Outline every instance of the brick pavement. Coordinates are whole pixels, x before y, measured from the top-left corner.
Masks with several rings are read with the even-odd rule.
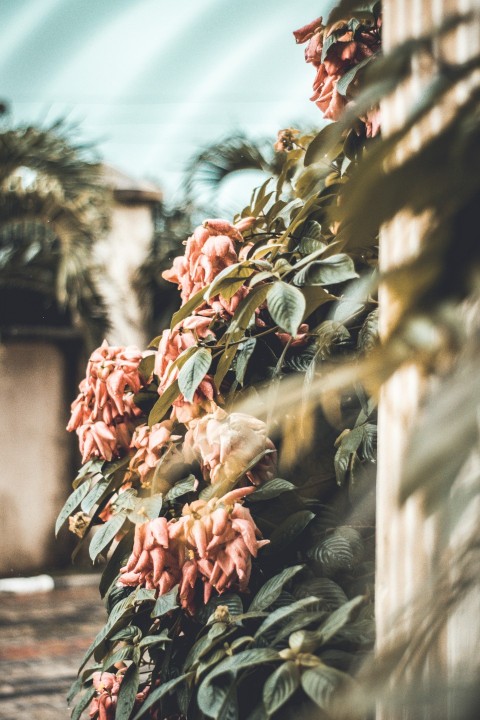
[[[105,622],[106,614],[98,592],[98,579],[94,577],[82,578],[72,576],[66,587],[59,587],[50,592],[21,595],[0,594],[0,720],[68,720],[69,714],[65,698],[69,687],[75,678],[78,666],[85,651],[98,631]]]

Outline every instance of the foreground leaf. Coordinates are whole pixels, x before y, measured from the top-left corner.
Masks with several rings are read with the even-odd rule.
[[[272,715],[286,703],[300,685],[300,672],[298,667],[293,661],[288,661],[276,669],[272,675],[267,680],[263,689],[263,703],[268,716]]]
[[[181,369],[178,378],[178,386],[180,391],[188,402],[193,402],[195,393],[198,387],[203,380],[209,369],[212,361],[211,351],[206,348],[199,348],[186,362]]]
[[[302,293],[296,288],[282,281],[278,281],[271,287],[267,298],[268,308],[274,322],[282,329],[294,336],[296,336],[306,308],[306,302]]]
[[[249,611],[261,611],[266,609],[272,605],[277,599],[281,593],[284,586],[288,582],[297,574],[304,569],[304,565],[297,565],[286,569],[266,582],[256,595],[249,607]]]

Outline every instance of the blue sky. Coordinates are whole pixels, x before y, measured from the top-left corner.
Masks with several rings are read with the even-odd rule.
[[[303,62],[303,47],[296,45],[291,32],[323,13],[333,4],[329,0],[159,0],[0,0],[0,97],[10,102],[14,121],[46,124],[62,116],[80,123],[82,138],[96,140],[104,159],[135,176],[156,179],[171,199],[178,195],[182,170],[190,155],[203,145],[224,137],[239,128],[254,136],[271,136],[273,143],[277,130],[294,122],[322,125],[321,113],[308,99],[314,70]]]

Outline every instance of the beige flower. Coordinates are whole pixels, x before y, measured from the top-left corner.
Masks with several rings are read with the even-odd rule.
[[[246,477],[255,485],[273,477],[276,456],[274,445],[268,437],[265,423],[250,415],[242,413],[228,413],[218,407],[215,411],[191,422],[184,443],[184,453],[187,461],[198,460],[201,465],[204,478],[214,484],[218,484],[224,487],[232,486],[242,474],[246,472]],[[259,464],[247,470],[254,460],[267,450],[274,451],[259,459]]]

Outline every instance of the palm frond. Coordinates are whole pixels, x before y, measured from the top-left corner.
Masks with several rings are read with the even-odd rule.
[[[60,310],[67,309],[73,321],[82,327],[89,344],[99,343],[108,327],[106,307],[96,286],[95,271],[92,258],[92,250],[98,238],[107,231],[109,223],[109,194],[100,181],[100,166],[85,159],[87,148],[69,143],[66,128],[60,122],[45,131],[30,127],[8,130],[0,134],[0,285],[4,287],[15,285],[55,298]],[[32,173],[31,178],[25,178],[25,171]]]

